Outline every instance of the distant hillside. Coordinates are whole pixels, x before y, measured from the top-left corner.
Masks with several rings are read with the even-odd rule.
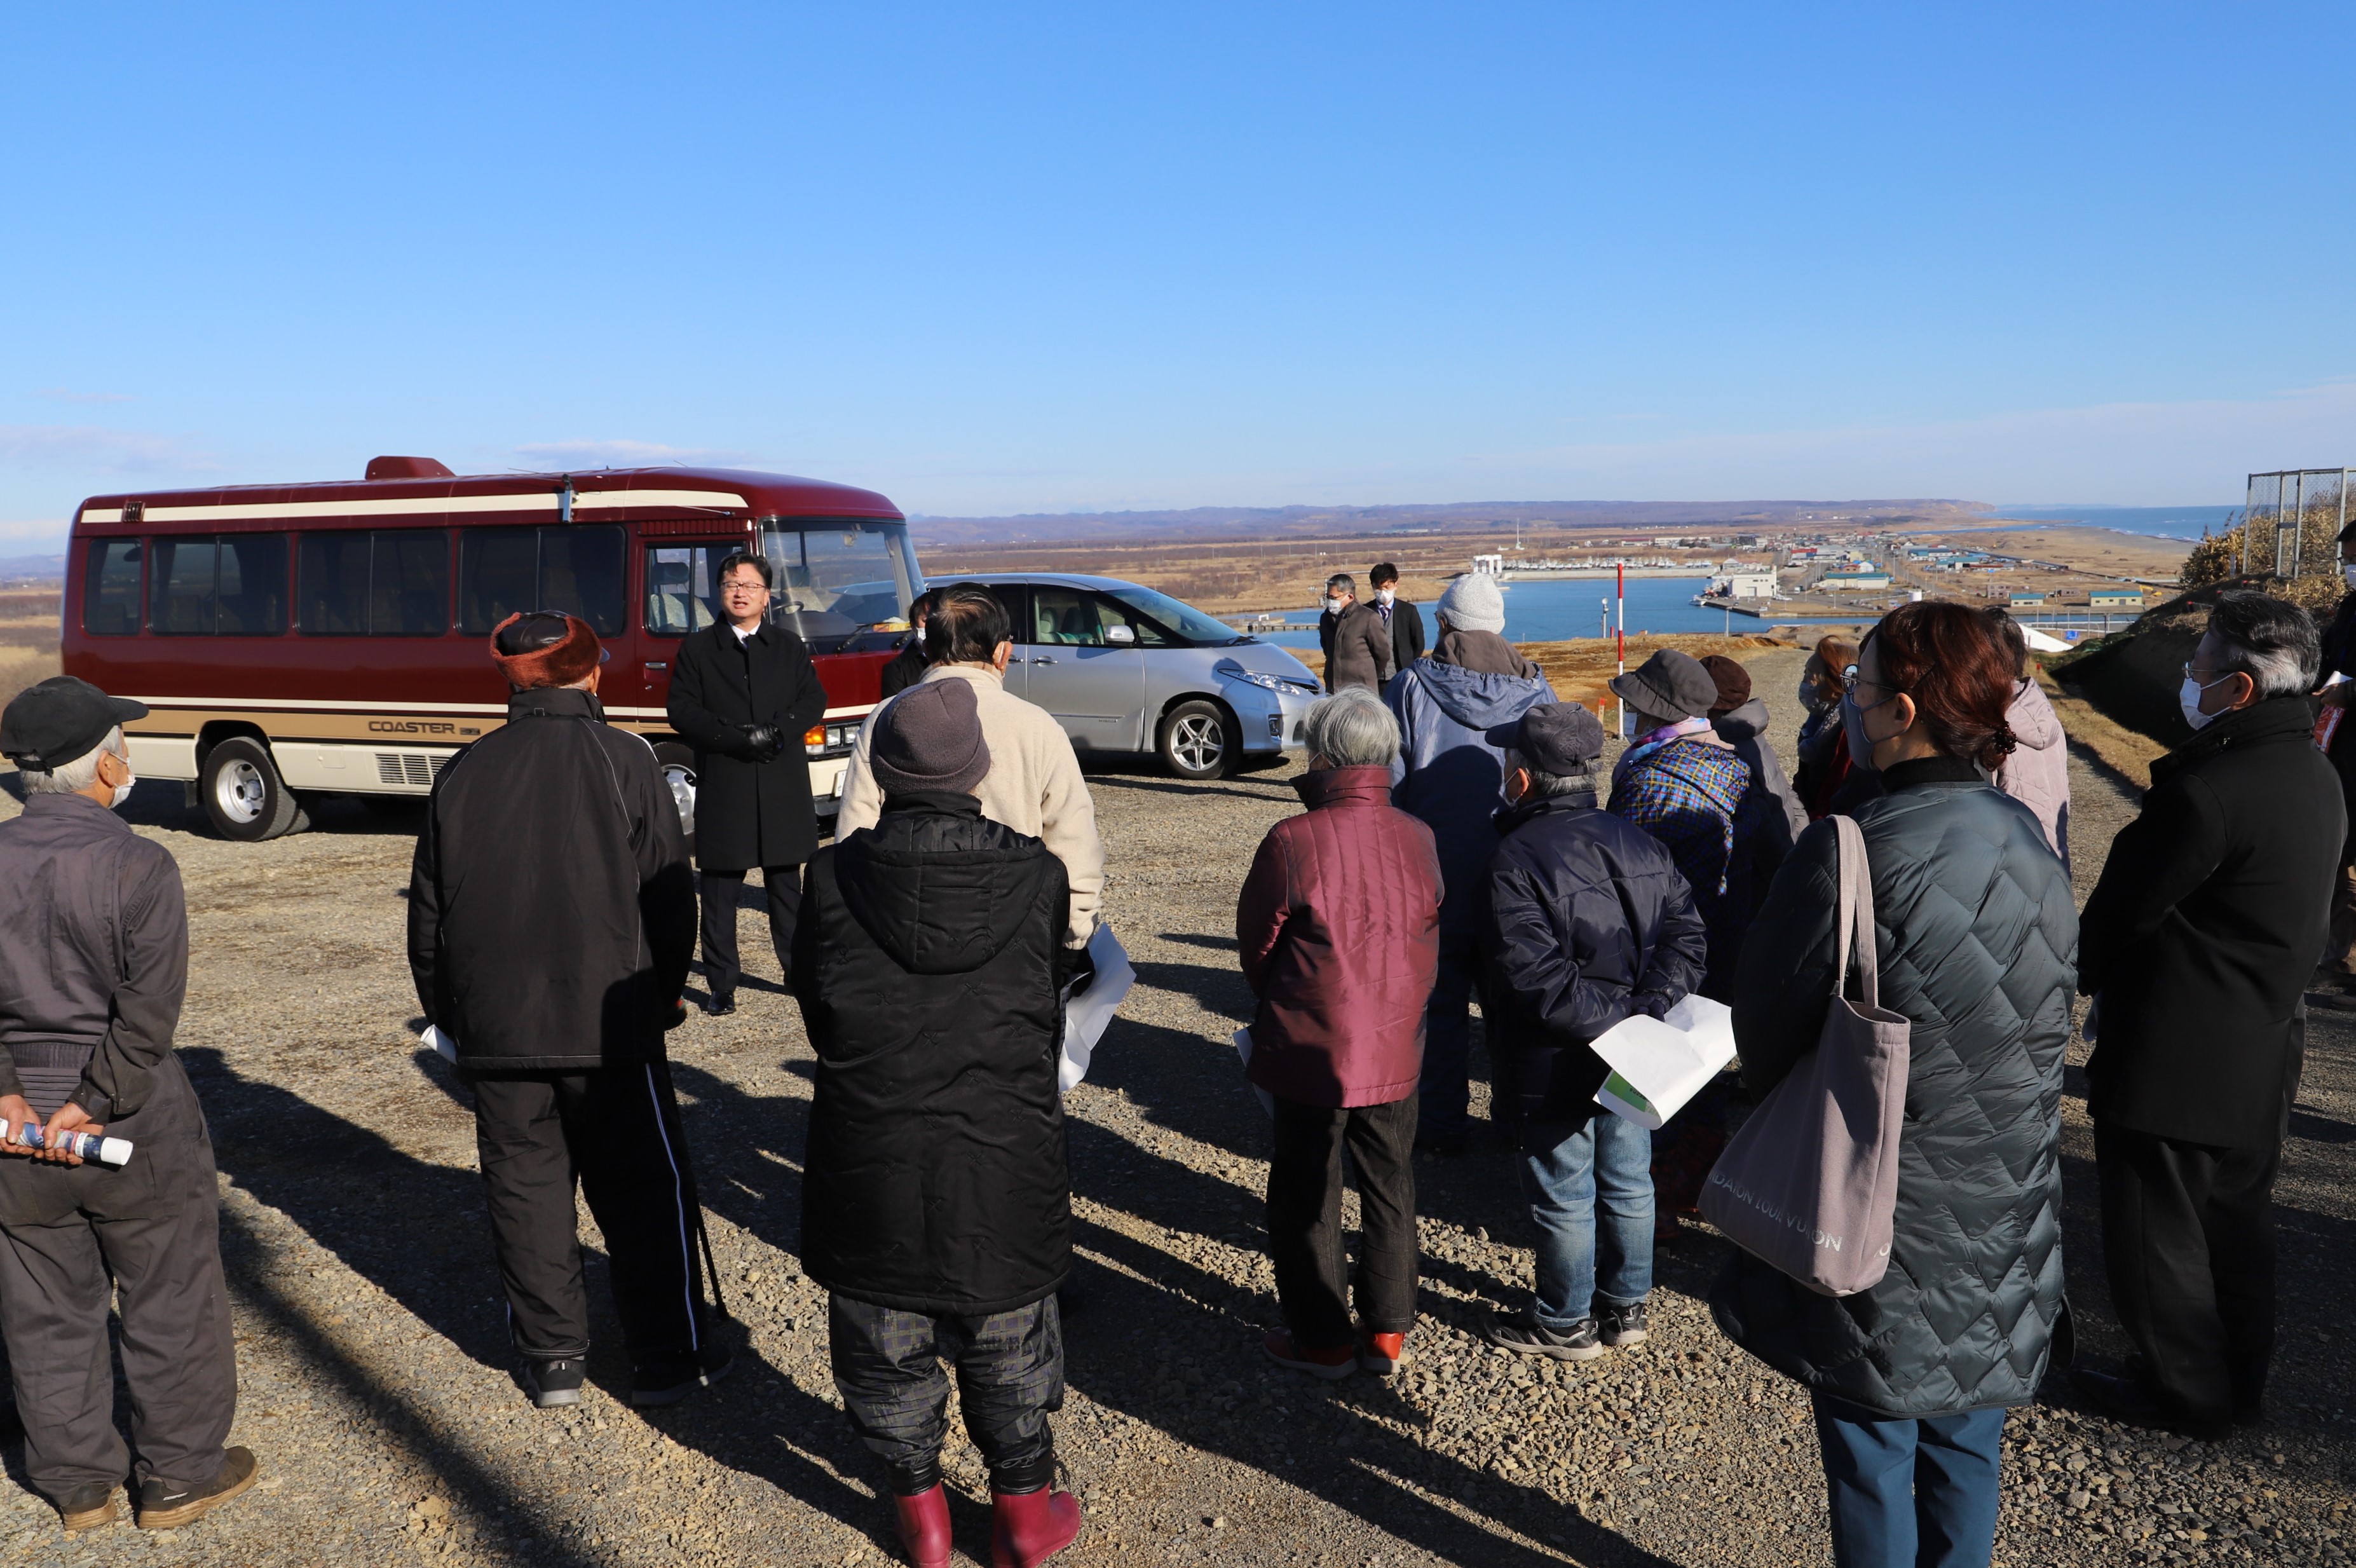
[[[61,581],[65,574],[65,557],[61,554],[34,554],[0,558],[0,583]]]
[[[1228,508],[1020,515],[981,518],[918,516],[911,523],[918,545],[945,549],[1015,542],[1099,542],[1186,539],[1348,538],[1478,531],[1537,522],[1571,529],[1786,528],[1825,525],[1956,525],[1988,516],[1993,510],[1988,504],[1948,499],[1680,502],[1580,501],[1451,503],[1425,505]]]

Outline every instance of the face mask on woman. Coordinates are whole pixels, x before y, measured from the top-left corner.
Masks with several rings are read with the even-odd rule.
[[[1798,686],[1798,699],[1809,713],[1821,713],[1830,704],[1815,677],[1804,677]]]
[[[1873,743],[1867,736],[1863,716],[1866,712],[1882,705],[1892,699],[1885,698],[1883,703],[1863,707],[1857,703],[1853,693],[1845,693],[1841,700],[1843,721],[1851,759],[1854,766],[1874,772],[1879,772],[1872,758]]]

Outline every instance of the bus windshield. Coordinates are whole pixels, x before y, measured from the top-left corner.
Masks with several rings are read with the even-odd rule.
[[[897,521],[828,521],[772,518],[759,523],[760,549],[775,573],[771,615],[777,624],[797,632],[814,654],[894,648],[905,628],[905,612],[921,587],[905,523]]]

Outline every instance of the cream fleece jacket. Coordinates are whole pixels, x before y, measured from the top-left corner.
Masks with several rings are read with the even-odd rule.
[[[962,678],[974,687],[978,714],[991,757],[991,768],[976,793],[984,817],[1042,841],[1067,869],[1070,912],[1066,945],[1084,946],[1095,931],[1101,908],[1104,854],[1094,815],[1093,802],[1069,739],[1055,720],[1042,708],[1004,692],[1000,675],[985,665],[933,665],[919,683]],[[883,798],[869,763],[871,740],[877,721],[892,703],[888,701],[872,712],[862,727],[848,765],[835,831],[837,842],[878,822]]]

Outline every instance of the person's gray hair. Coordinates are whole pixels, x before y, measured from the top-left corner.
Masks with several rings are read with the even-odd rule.
[[[112,754],[128,762],[127,746],[119,725],[112,729],[102,743],[89,752],[49,771],[20,770],[20,778],[27,794],[76,794],[90,789],[96,781],[98,760],[102,753]]]
[[[2301,607],[2253,590],[2234,590],[2219,595],[2207,629],[2217,637],[2222,653],[2214,674],[2239,672],[2250,675],[2260,699],[2306,694],[2313,689],[2321,660],[2319,637],[2312,617]]]
[[[1348,687],[1312,704],[1305,719],[1305,742],[1312,755],[1323,757],[1333,768],[1391,766],[1399,752],[1400,736],[1396,719],[1376,695],[1365,687]]]
[[[1337,573],[1328,578],[1325,586],[1329,593],[1338,590],[1355,594],[1355,579],[1347,573]]]
[[[1537,768],[1522,754],[1511,747],[1504,749],[1504,773],[1508,779],[1515,771],[1526,771],[1531,781],[1530,793],[1524,799],[1541,799],[1580,794],[1592,796],[1596,792],[1597,783],[1592,774],[1583,769],[1577,774],[1556,774]]]

